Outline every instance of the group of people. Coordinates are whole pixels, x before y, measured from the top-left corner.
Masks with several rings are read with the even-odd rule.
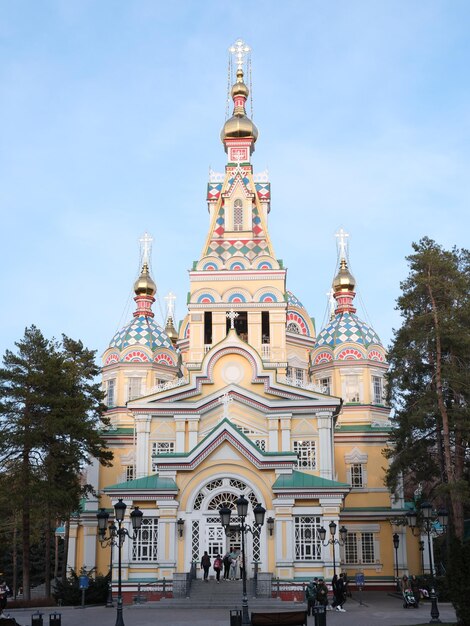
[[[203,580],[208,583],[209,577],[209,571],[211,564],[215,572],[216,576],[216,582],[220,583],[221,572],[223,571],[223,580],[229,580],[231,581],[243,578],[243,559],[240,551],[233,552],[227,552],[223,557],[219,554],[217,554],[212,565],[211,558],[206,550],[201,558],[201,567],[203,570]]]
[[[416,576],[412,575],[409,579],[407,575],[404,575],[401,580],[400,584],[402,593],[405,599],[412,597],[413,600],[417,607],[418,606],[423,592],[420,588],[419,582]]]
[[[346,573],[340,573],[339,577],[335,574],[332,580],[332,584],[333,600],[330,606],[328,596],[328,588],[323,578],[316,577],[306,586],[305,593],[307,604],[307,611],[308,615],[313,615],[315,605],[323,606],[328,610],[336,610],[340,612],[347,612],[343,607],[348,595],[348,579]]]

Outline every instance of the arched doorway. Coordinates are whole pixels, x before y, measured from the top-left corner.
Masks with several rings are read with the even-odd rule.
[[[191,561],[196,563],[196,569],[200,573],[200,563],[202,555],[206,549],[212,561],[219,554],[223,555],[227,552],[236,552],[241,550],[241,533],[234,528],[226,535],[220,521],[219,508],[224,505],[232,509],[231,526],[236,526],[240,521],[237,515],[236,501],[242,493],[250,503],[246,523],[252,526],[254,522],[253,509],[258,502],[262,503],[252,487],[241,479],[227,477],[214,479],[199,488],[193,500],[191,516],[191,526],[190,541]],[[262,544],[264,535],[262,528],[260,533],[248,533],[245,537],[245,557],[248,579],[252,576],[256,567],[260,567],[263,558]]]

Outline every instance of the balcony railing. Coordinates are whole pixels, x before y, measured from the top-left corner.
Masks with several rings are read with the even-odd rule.
[[[270,344],[262,344],[261,347],[261,355],[263,360],[269,360],[271,355]]]

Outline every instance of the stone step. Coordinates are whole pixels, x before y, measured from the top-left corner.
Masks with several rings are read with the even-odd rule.
[[[241,609],[242,603],[241,593],[238,598],[225,598],[220,596],[209,601],[205,598],[199,598],[195,597],[187,598],[166,598],[159,601],[151,601],[141,605],[132,605],[134,609],[145,608],[165,609],[172,608],[184,609],[215,608],[224,608],[228,610]],[[267,599],[257,599],[248,597],[248,605],[250,611],[271,611],[307,610],[306,603],[283,601],[277,598]]]

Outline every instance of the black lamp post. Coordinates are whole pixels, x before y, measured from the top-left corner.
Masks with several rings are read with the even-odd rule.
[[[393,540],[393,544],[395,551],[396,576],[396,580],[397,590],[399,593],[400,589],[399,573],[398,562],[398,551],[400,539],[398,534],[394,533],[392,538]]]
[[[425,541],[421,540],[419,542],[419,546],[421,565],[421,572],[423,576],[424,574],[424,542]]]
[[[99,538],[102,548],[110,546],[110,559],[109,570],[108,593],[106,607],[113,607],[112,582],[113,554],[113,548],[116,544],[117,528],[114,522],[110,522],[107,528],[109,515],[103,507],[97,514],[99,534]],[[106,536],[106,526],[108,531],[108,536]]]
[[[118,548],[118,588],[117,611],[115,626],[124,626],[123,615],[122,584],[122,546],[127,535],[131,541],[136,539],[138,530],[141,528],[143,513],[138,507],[134,508],[130,515],[133,531],[132,537],[127,530],[122,525],[127,507],[127,505],[121,499],[114,505],[115,513],[115,520],[118,524],[118,528],[113,524],[108,527],[109,535],[105,536],[108,522],[109,514],[103,507],[97,514],[98,526],[98,535],[100,542],[103,547],[111,544],[111,550],[115,544]],[[112,601],[112,589],[111,591],[111,603]],[[111,557],[111,568],[112,566],[112,555]]]
[[[439,613],[435,588],[434,569],[433,567],[431,534],[434,528],[434,525],[437,521],[441,527],[446,531],[448,524],[448,513],[445,509],[441,509],[437,512],[433,511],[432,503],[424,502],[419,506],[419,511],[413,510],[407,514],[408,522],[414,536],[416,528],[418,535],[425,531],[427,537],[429,565],[432,585],[430,594],[431,604],[431,618],[430,623],[441,623],[439,617]],[[424,544],[421,553],[423,557]],[[420,519],[418,524],[418,512]],[[420,543],[420,551],[421,549],[421,541]]]
[[[242,540],[242,581],[243,585],[242,604],[242,625],[250,625],[250,620],[248,610],[248,602],[246,584],[245,549],[245,533],[251,532],[252,534],[259,533],[261,527],[264,523],[264,519],[266,510],[258,503],[253,510],[255,522],[252,527],[246,524],[245,522],[248,511],[249,501],[242,495],[236,500],[237,512],[241,522],[236,529],[240,531]],[[225,530],[226,534],[235,528],[230,526],[231,509],[226,506],[219,508],[220,520]]]
[[[329,525],[330,535],[330,539],[325,542],[326,534],[326,530],[323,526],[318,531],[318,533],[321,541],[324,546],[331,545],[333,546],[333,561],[334,577],[336,574],[335,545],[343,546],[346,540],[347,534],[347,530],[344,525],[339,529],[340,539],[335,538],[337,526],[335,522],[331,521]]]

